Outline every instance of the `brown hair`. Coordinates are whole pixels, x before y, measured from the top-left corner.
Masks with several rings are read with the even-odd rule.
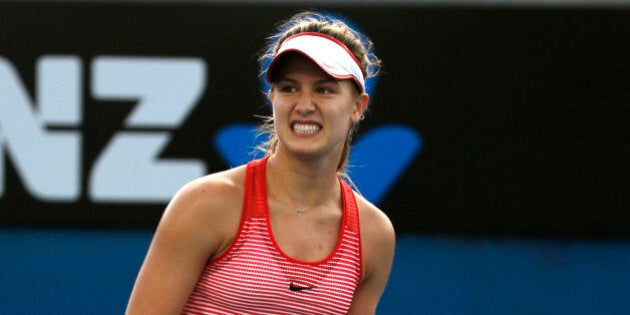
[[[289,37],[296,34],[306,32],[316,32],[328,35],[333,37],[345,44],[348,48],[355,56],[360,63],[366,79],[377,75],[382,62],[372,52],[373,46],[372,42],[362,34],[353,29],[340,19],[319,13],[307,11],[295,15],[281,24],[277,29],[276,33],[268,38],[268,43],[263,53],[259,59],[261,67],[261,76],[265,76],[269,62],[276,54],[283,41]],[[260,128],[261,132],[268,135],[268,139],[260,148],[267,155],[273,154],[277,148],[278,141],[273,122],[273,117],[264,117],[263,125]],[[347,177],[346,170],[353,133],[358,129],[358,123],[354,123],[350,128],[343,148],[342,155],[337,167],[337,172]]]

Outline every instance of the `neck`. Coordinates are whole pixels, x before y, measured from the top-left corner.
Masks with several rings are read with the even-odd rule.
[[[340,189],[336,170],[336,166],[325,165],[325,163],[314,163],[293,159],[287,159],[278,154],[274,154],[269,159],[267,163],[267,185],[270,196],[281,203],[287,204],[288,207],[293,207],[296,212],[305,212],[327,204],[332,201],[340,200]]]

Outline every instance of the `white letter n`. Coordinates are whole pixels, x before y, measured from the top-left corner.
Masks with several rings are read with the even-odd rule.
[[[0,197],[4,192],[4,155],[2,151],[7,151],[28,192],[34,197],[42,200],[61,201],[74,201],[80,196],[81,160],[80,152],[81,136],[77,131],[51,131],[46,128],[55,126],[76,127],[81,123],[81,64],[79,58],[67,56],[44,56],[37,61],[35,86],[37,103],[33,103],[14,66],[4,58],[0,57]]]

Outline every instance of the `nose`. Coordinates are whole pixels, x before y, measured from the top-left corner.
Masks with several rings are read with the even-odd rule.
[[[300,98],[299,98],[295,107],[295,111],[302,115],[304,115],[309,114],[315,110],[315,107],[314,102],[310,94],[311,93],[303,93]]]

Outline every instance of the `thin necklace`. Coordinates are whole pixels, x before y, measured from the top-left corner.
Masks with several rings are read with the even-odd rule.
[[[284,192],[285,190],[285,194],[288,198],[287,197],[288,201],[284,201],[283,198],[279,198],[285,206],[289,206],[288,207],[293,209],[295,213],[301,214],[305,214],[309,211],[309,207],[303,206],[299,206],[294,202],[293,198],[292,198],[287,185],[286,184],[284,177],[280,174],[278,174],[278,178],[279,176]],[[290,201],[291,205],[288,205]]]
[[[282,203],[290,208],[292,208],[295,213],[301,214],[305,214],[309,212],[309,206],[301,206],[297,205],[291,195],[287,184],[283,175],[277,172],[277,176],[281,182],[282,187],[288,200],[286,201],[282,198],[276,198]],[[323,196],[317,200],[316,205],[321,205],[327,197]]]
[[[284,199],[285,198],[281,198],[279,199],[283,201],[284,204],[290,208],[293,208],[294,212],[300,214],[304,214],[308,212],[309,208],[305,206],[298,206],[294,201],[290,194],[287,186],[282,176],[280,176],[282,181],[282,185],[284,189],[287,201],[282,200]]]
[[[304,214],[310,211],[308,206],[300,206],[296,204],[291,196],[287,187],[283,179],[283,184],[286,194],[288,201],[288,202],[283,201],[284,204],[290,208],[293,208],[294,212],[300,214]],[[323,204],[323,202],[326,198],[327,197],[322,197],[321,199],[320,197],[316,204],[319,205]],[[291,205],[288,205],[290,201]]]

